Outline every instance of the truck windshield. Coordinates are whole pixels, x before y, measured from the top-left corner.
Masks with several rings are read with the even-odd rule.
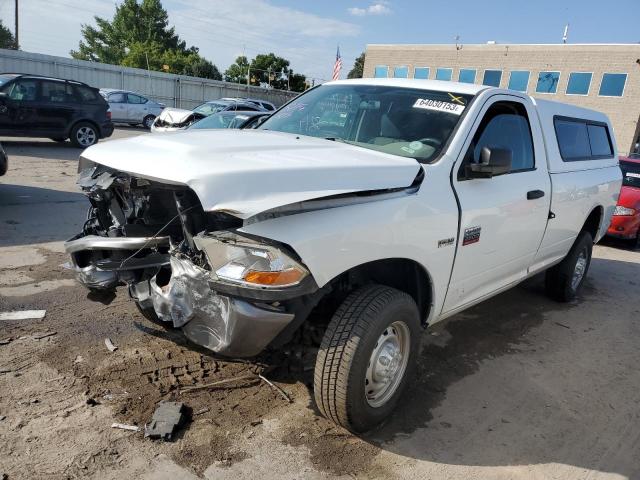
[[[623,175],[623,186],[627,186],[640,188],[640,163],[630,162],[624,161],[620,161],[620,167],[622,171]]]
[[[421,162],[430,162],[436,158],[448,140],[472,97],[464,94],[389,86],[369,85],[323,85],[307,92],[276,112],[258,128],[263,129],[316,137],[343,142],[365,148],[400,156],[414,158]]]

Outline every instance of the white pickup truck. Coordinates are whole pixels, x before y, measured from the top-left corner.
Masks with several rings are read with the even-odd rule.
[[[315,397],[320,412],[353,432],[363,432],[384,420],[395,407],[417,359],[422,329],[505,290],[545,269],[548,292],[560,302],[574,299],[588,271],[593,244],[605,234],[622,184],[613,131],[605,114],[533,98],[514,91],[450,82],[392,79],[367,79],[327,83],[307,91],[274,113],[255,130],[192,131],[107,142],[83,151],[78,182],[92,203],[82,233],[65,243],[80,282],[92,289],[112,290],[124,284],[145,317],[181,329],[189,340],[227,357],[250,357],[295,341],[316,342]]]

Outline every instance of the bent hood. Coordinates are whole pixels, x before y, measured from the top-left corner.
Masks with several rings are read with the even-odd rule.
[[[81,155],[86,159],[132,175],[166,183],[189,186],[197,194],[205,211],[222,211],[244,219],[265,211],[291,204],[334,195],[363,191],[403,188],[411,185],[421,168],[415,160],[322,139],[277,132],[254,130],[192,130],[159,136],[143,135],[134,138],[105,142],[89,148]]]

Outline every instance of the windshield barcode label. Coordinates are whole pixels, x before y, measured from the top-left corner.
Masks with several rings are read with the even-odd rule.
[[[448,102],[436,100],[428,99],[417,99],[413,106],[414,108],[418,108],[436,111],[451,113],[458,115],[462,114],[465,108],[464,106]]]

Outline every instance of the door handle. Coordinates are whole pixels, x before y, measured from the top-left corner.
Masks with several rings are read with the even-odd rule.
[[[530,200],[538,199],[544,197],[545,193],[544,191],[540,190],[533,190],[528,192],[527,193],[527,199]]]

